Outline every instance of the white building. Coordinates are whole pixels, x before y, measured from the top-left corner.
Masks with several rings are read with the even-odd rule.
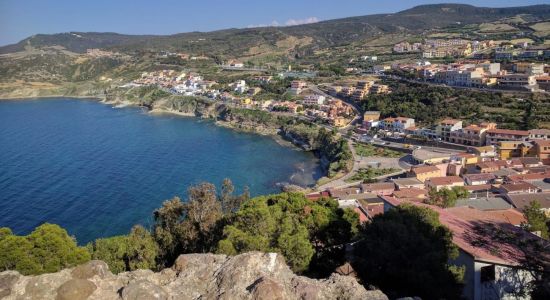
[[[325,102],[325,97],[321,95],[306,95],[303,100],[302,103],[304,105],[323,105]]]

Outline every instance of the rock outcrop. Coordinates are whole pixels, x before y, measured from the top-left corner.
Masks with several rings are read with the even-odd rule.
[[[211,254],[193,254],[181,255],[172,267],[155,273],[149,270],[140,270],[113,275],[109,270],[107,264],[101,261],[91,261],[72,269],[66,269],[56,273],[33,276],[23,276],[15,271],[0,272],[0,299],[54,299],[58,300],[103,299],[119,299],[128,300],[141,299],[148,300],[177,299],[348,299],[388,299],[381,291],[368,291],[353,278],[334,274],[327,279],[317,280],[295,275],[285,263],[281,256],[274,253],[252,252],[231,257]]]

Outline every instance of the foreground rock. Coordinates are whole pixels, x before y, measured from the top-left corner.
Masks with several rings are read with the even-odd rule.
[[[56,273],[33,276],[23,276],[13,270],[0,273],[0,299],[69,299],[73,300],[88,299],[122,299],[126,300],[141,299],[149,300],[176,299],[337,299],[388,299],[381,291],[368,291],[353,278],[334,274],[325,280],[316,280],[295,275],[288,267],[281,256],[274,253],[251,252],[232,257],[209,254],[195,254],[181,255],[172,268],[165,269],[158,273],[148,270],[140,270],[113,275],[103,261],[92,261],[72,269],[66,269]]]

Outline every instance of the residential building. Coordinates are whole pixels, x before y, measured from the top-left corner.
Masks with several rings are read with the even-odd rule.
[[[450,132],[450,141],[453,143],[465,145],[478,147],[486,145],[486,132],[492,129],[496,129],[496,123],[483,123],[479,125],[470,125],[461,129]]]
[[[495,183],[494,182],[496,178],[495,174],[489,173],[481,173],[479,174],[467,174],[463,176],[464,180],[467,185],[482,185]]]
[[[421,181],[414,177],[409,177],[407,178],[402,178],[392,179],[393,184],[394,183],[398,190],[400,190],[410,188],[424,189],[424,183]]]
[[[550,130],[548,129],[533,129],[528,131],[529,133],[529,140],[550,140]]]
[[[306,95],[302,101],[302,104],[307,105],[323,105],[325,102],[325,96],[319,95]]]
[[[535,146],[536,152],[536,156],[540,159],[543,164],[550,165],[550,140],[536,140],[532,142]]]
[[[521,73],[529,75],[540,75],[544,73],[544,64],[531,63],[523,62],[519,62],[514,65],[514,71],[518,73]]]
[[[433,177],[425,181],[426,188],[429,189],[433,188],[439,191],[444,188],[448,188],[464,186],[464,180],[461,178],[457,176],[445,176],[443,177]]]
[[[538,187],[530,183],[522,181],[518,182],[515,182],[507,183],[500,185],[499,189],[502,194],[513,194],[532,193],[536,193],[539,191]]]
[[[360,185],[362,193],[367,193],[379,195],[390,195],[395,191],[395,187],[394,183],[390,182],[381,182],[383,183],[378,183],[362,184]]]
[[[398,199],[400,199],[412,201],[422,201],[427,198],[428,194],[428,190],[427,190],[423,188],[416,188],[412,187],[414,188],[404,188],[397,190],[393,192],[392,196]]]
[[[291,82],[291,86],[290,90],[291,94],[295,95],[299,95],[302,91],[303,89],[307,87],[307,83],[303,81],[297,80],[295,80]]]
[[[497,81],[499,86],[503,88],[518,89],[523,89],[525,88],[530,90],[537,84],[535,75],[519,74],[506,74],[508,75],[503,75],[499,77]]]
[[[481,147],[476,147],[470,148],[471,151],[483,161],[484,160],[491,159],[497,157],[496,149],[495,146],[479,146]],[[485,141],[483,141],[483,144],[485,144]]]
[[[510,194],[506,195],[506,199],[517,209],[522,212],[523,212],[525,208],[529,207],[531,202],[536,202],[541,205],[541,210],[550,218],[550,195],[549,191],[544,193],[528,193]]]
[[[394,132],[404,132],[404,130],[410,127],[414,127],[415,125],[415,120],[411,118],[399,117],[395,118],[387,118],[383,120],[380,124],[382,127],[382,129]]]
[[[536,149],[531,142],[525,142],[517,141],[511,140],[513,141],[499,141],[497,144],[497,151],[498,155],[501,160],[506,160],[512,158],[516,158],[530,156],[536,156]]]
[[[464,206],[447,209],[431,206],[429,207],[438,213],[440,223],[447,227],[452,233],[453,242],[458,248],[459,252],[458,257],[449,263],[464,268],[463,289],[463,298],[470,300],[497,299],[530,299],[526,297],[519,297],[514,293],[518,287],[527,284],[534,279],[529,271],[518,268],[525,258],[524,249],[519,245],[526,244],[542,243],[544,247],[548,247],[548,242],[524,231],[510,222],[508,215],[486,211]],[[385,212],[404,203],[412,203],[389,197],[383,197]],[[506,241],[500,238],[503,234],[510,236],[514,236],[517,243]],[[548,253],[540,253],[539,255],[548,255]],[[418,204],[412,202],[413,205],[424,205]],[[494,233],[500,233],[499,237]]]
[[[388,85],[378,84],[373,84],[369,90],[369,93],[376,94],[386,94],[390,92],[389,87]]]
[[[529,131],[518,130],[496,129],[489,129],[486,133],[486,145],[497,145],[501,141],[526,141],[529,137]]]
[[[443,171],[439,168],[435,166],[429,165],[422,165],[424,166],[420,166],[412,167],[409,176],[415,178],[419,181],[423,183],[427,180],[431,178],[439,177],[447,175],[445,174],[447,173]]]
[[[462,129],[462,122],[461,120],[449,119],[445,119],[441,121],[440,121],[436,127],[436,133],[441,139],[441,140],[449,142],[451,141],[451,132],[456,131]]]
[[[378,121],[380,118],[380,111],[366,111],[363,116],[364,121]]]
[[[463,207],[461,206],[471,207],[480,210],[485,211],[508,210],[514,208],[508,201],[501,197],[480,197],[482,198],[464,199],[460,199],[455,202],[455,207]],[[521,212],[520,215],[521,217]]]
[[[497,75],[501,70],[501,64],[499,63],[484,63],[477,65],[482,68],[485,73],[492,75]]]

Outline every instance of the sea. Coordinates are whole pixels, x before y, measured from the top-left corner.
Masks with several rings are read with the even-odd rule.
[[[280,184],[289,183],[304,186],[313,185],[322,175],[318,160],[313,154],[279,143],[271,137],[239,132],[218,126],[212,121],[172,115],[152,115],[140,107],[113,107],[92,99],[49,98],[21,100],[0,100],[0,227],[10,227],[15,234],[27,234],[44,222],[59,224],[82,245],[98,238],[128,233],[134,224],[141,224],[149,228],[153,225],[152,212],[166,200],[178,196],[185,202],[188,187],[203,182],[210,182],[220,186],[224,178],[230,178],[240,193],[246,185],[253,196],[280,192]]]

